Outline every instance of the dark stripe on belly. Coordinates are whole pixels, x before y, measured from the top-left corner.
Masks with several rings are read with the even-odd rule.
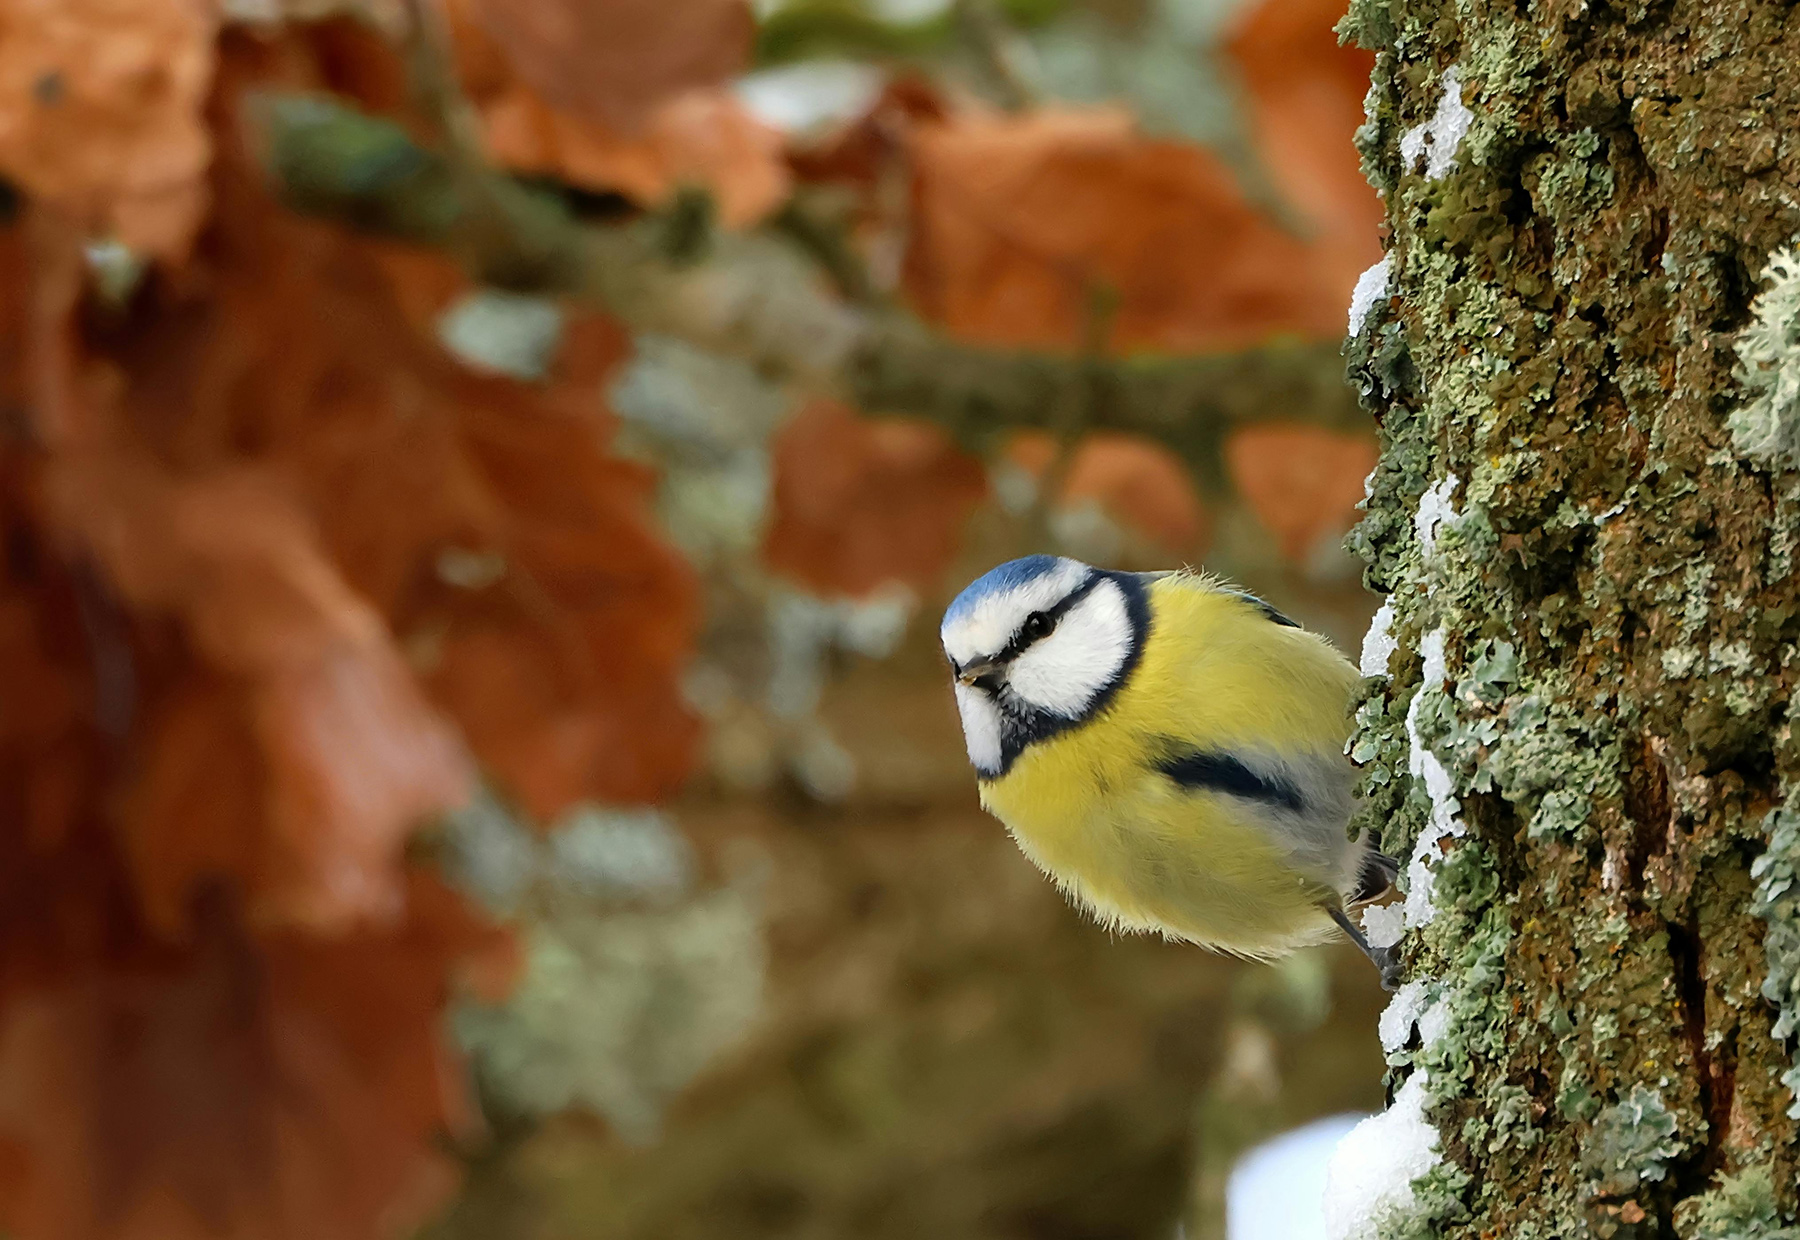
[[[1209,791],[1265,803],[1298,813],[1305,809],[1299,790],[1285,780],[1259,775],[1238,759],[1226,754],[1186,751],[1161,760],[1156,768],[1184,788]]]

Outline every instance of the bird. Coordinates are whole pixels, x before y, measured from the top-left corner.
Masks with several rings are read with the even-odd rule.
[[[961,591],[944,612],[939,633],[982,806],[1003,823],[1024,854],[1077,904],[1110,929],[1156,933],[1241,957],[1267,961],[1344,934],[1370,958],[1390,991],[1399,979],[1392,951],[1372,947],[1346,911],[1388,892],[1399,868],[1368,831],[1352,839],[1356,773],[1345,752],[1359,670],[1330,644],[1257,597],[1198,571],[1136,573],[1101,569],[1068,557],[1038,554],[1000,564]]]

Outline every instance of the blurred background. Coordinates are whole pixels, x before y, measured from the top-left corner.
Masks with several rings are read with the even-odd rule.
[[[1283,1151],[1321,1148],[1382,1098],[1376,973],[1348,946],[1261,967],[1097,929],[1071,910],[978,807],[934,630],[947,598],[996,561],[1046,549],[1131,569],[1204,563],[1354,651],[1375,607],[1344,544],[1378,451],[1339,356],[1353,284],[1379,261],[1381,208],[1353,148],[1372,57],[1337,44],[1338,0],[333,0],[63,0],[0,7],[0,521],[0,1219],[13,1236],[698,1240],[924,1236],[976,1240],[1203,1240],[1231,1237],[1322,1235]]]

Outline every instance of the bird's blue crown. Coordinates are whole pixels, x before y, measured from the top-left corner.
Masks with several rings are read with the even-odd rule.
[[[1004,563],[994,568],[970,584],[949,604],[944,616],[944,623],[950,623],[969,613],[983,599],[999,592],[1014,588],[1052,571],[1059,562],[1057,557],[1046,554],[1035,554]]]

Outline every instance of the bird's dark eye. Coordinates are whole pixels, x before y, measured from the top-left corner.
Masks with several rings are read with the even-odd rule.
[[[1044,612],[1034,611],[1026,617],[1021,628],[1022,636],[1028,641],[1034,641],[1049,635],[1055,627],[1054,621]]]

